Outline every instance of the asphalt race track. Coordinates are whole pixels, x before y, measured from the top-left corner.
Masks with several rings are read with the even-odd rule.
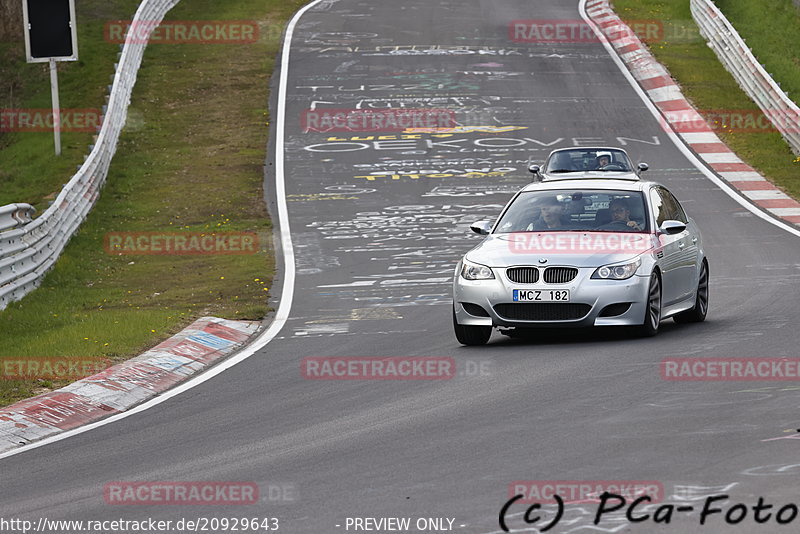
[[[280,334],[256,354],[202,384],[148,410],[79,435],[0,460],[0,518],[63,519],[277,517],[282,533],[344,533],[347,517],[451,518],[454,532],[499,532],[498,515],[513,481],[656,481],[663,489],[662,502],[695,506],[695,513],[676,513],[670,526],[630,523],[618,514],[592,526],[596,502],[572,504],[552,532],[629,532],[726,533],[735,530],[717,513],[700,527],[698,513],[706,497],[729,493],[730,500],[716,502],[726,510],[739,503],[798,504],[798,443],[792,438],[799,430],[800,389],[792,382],[679,382],[662,380],[658,362],[667,357],[798,357],[797,304],[800,300],[800,250],[798,238],[752,214],[712,183],[676,148],[600,42],[523,43],[510,40],[507,26],[515,19],[581,19],[577,3],[554,0],[403,0],[322,0],[302,15],[295,27],[288,70],[284,147],[270,147],[265,184],[276,225],[275,150],[285,155],[286,198],[297,269],[290,315]],[[513,340],[495,333],[487,347],[461,348],[451,332],[450,283],[457,258],[481,239],[467,229],[471,221],[494,218],[513,192],[528,182],[527,161],[542,161],[550,150],[575,144],[623,146],[635,160],[651,164],[647,177],[665,183],[703,230],[711,272],[711,304],[707,322],[690,326],[666,322],[655,339],[632,339],[623,331],[556,331],[531,339]],[[261,489],[260,503],[247,506],[114,506],[103,501],[103,486],[114,481],[254,481]],[[304,131],[307,109],[451,109],[465,129],[450,134],[346,131]],[[303,357],[453,357],[459,372],[448,380],[308,380],[300,370]],[[749,508],[739,532],[785,532],[774,517],[759,526]],[[539,532],[522,520],[527,505],[514,504],[509,512],[509,527]],[[553,518],[553,499],[545,499],[543,516]]]

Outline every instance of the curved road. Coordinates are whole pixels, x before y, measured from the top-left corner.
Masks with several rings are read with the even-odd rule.
[[[145,411],[99,428],[0,460],[0,519],[170,519],[206,517],[277,517],[284,533],[343,533],[348,517],[451,518],[453,531],[476,533],[499,531],[498,514],[513,481],[655,481],[663,487],[663,502],[701,506],[704,497],[728,492],[732,503],[797,503],[798,446],[792,438],[800,428],[798,387],[791,382],[671,382],[660,379],[659,362],[666,357],[797,357],[796,311],[800,296],[800,250],[798,238],[753,215],[713,184],[675,147],[599,41],[542,43],[513,42],[507,28],[514,19],[581,20],[577,3],[558,0],[439,0],[322,0],[301,15],[292,37],[285,108],[285,180],[290,229],[296,255],[295,291],[289,318],[277,337],[256,354],[198,386]],[[551,149],[576,144],[619,144],[653,169],[647,175],[670,186],[704,232],[711,269],[711,306],[707,323],[680,326],[668,321],[655,339],[629,339],[623,331],[559,332],[524,341],[495,335],[486,347],[464,348],[455,343],[450,324],[450,280],[455,261],[480,238],[469,234],[468,223],[495,215],[513,192],[527,181],[527,160],[541,161]],[[261,489],[260,503],[248,506],[112,506],[103,501],[103,486],[114,481],[211,481],[254,481]],[[300,373],[303,357],[398,356],[454,358],[459,372],[450,380],[308,380]],[[464,130],[448,134],[385,132],[304,131],[307,110],[403,108],[451,109]],[[653,522],[631,525],[618,514],[592,526],[594,503],[570,504],[555,532],[653,532]],[[730,532],[719,513],[701,527],[696,513],[676,514],[669,532]],[[778,532],[774,518],[759,527],[751,509],[741,526],[748,532]],[[538,531],[523,521],[524,504],[514,504],[509,513],[509,527]],[[275,195],[275,146],[270,148],[265,189]],[[545,516],[552,518],[552,500],[545,499]]]

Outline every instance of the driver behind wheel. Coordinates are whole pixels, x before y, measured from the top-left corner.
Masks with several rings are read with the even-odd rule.
[[[611,163],[611,156],[607,153],[598,153],[596,157],[596,170],[602,170]]]
[[[564,204],[558,200],[555,196],[551,197],[546,197],[542,199],[537,203],[540,210],[540,215],[537,220],[528,225],[525,231],[541,231],[570,230],[575,228],[569,217],[565,212]]]
[[[609,210],[611,217],[611,221],[600,228],[601,229],[616,229],[624,231],[641,231],[642,229],[640,225],[635,221],[630,219],[630,210],[627,202],[623,199],[613,199],[609,205]]]

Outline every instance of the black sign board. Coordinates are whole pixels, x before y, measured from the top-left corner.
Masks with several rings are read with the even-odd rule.
[[[25,22],[25,34],[27,58],[28,62],[45,62],[54,59],[62,61],[77,60],[77,45],[74,0],[22,0]]]

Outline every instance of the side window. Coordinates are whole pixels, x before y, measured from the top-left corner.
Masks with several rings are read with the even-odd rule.
[[[688,218],[685,212],[680,203],[675,196],[671,192],[667,192],[670,197],[671,198],[676,210],[676,219],[684,223],[688,223]]]
[[[666,220],[679,220],[682,222],[686,222],[685,215],[673,195],[665,189],[659,187],[657,190],[662,201],[662,205],[665,212]]]
[[[652,189],[650,192],[650,201],[652,208],[654,214],[656,218],[656,225],[659,226],[666,220],[668,219],[667,212],[663,201],[661,197],[656,189]]]

